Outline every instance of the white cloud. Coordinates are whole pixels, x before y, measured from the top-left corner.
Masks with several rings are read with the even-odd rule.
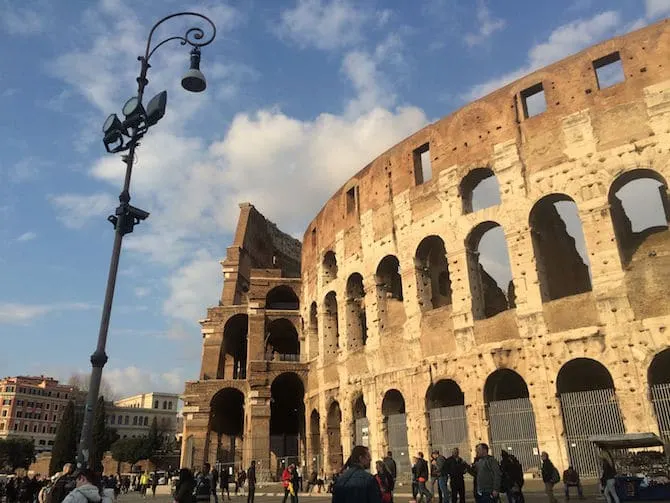
[[[58,218],[67,228],[77,229],[81,228],[91,220],[114,212],[114,208],[118,205],[117,201],[109,194],[105,193],[90,194],[92,195],[70,194],[65,194],[49,197],[50,201],[55,207],[58,213]]]
[[[468,101],[477,99],[525,75],[579,51],[593,44],[611,34],[620,27],[622,22],[620,14],[615,11],[607,11],[598,14],[589,19],[580,19],[561,26],[552,31],[548,39],[544,42],[534,46],[529,50],[527,61],[522,67],[474,86],[462,97]]]
[[[502,19],[493,17],[491,12],[484,0],[478,0],[476,12],[478,31],[474,33],[469,33],[465,35],[465,42],[470,48],[484,43],[495,33],[504,29],[506,22]]]
[[[367,13],[357,7],[353,3],[346,0],[298,0],[294,8],[284,10],[281,14],[281,21],[278,31],[280,35],[291,40],[304,47],[314,47],[324,50],[330,50],[349,46],[362,40],[361,30],[364,24],[369,18]],[[382,14],[381,18],[388,18],[388,14]]]
[[[137,287],[134,289],[134,293],[136,297],[141,298],[146,297],[151,291],[151,289],[147,287]]]
[[[106,368],[103,373],[104,378],[112,388],[115,394],[120,397],[130,396],[139,393],[155,392],[182,393],[184,389],[185,376],[182,368],[173,368],[169,371],[163,372],[153,372],[134,366],[117,368]]]
[[[24,242],[33,240],[37,238],[37,234],[35,232],[29,231],[22,234],[16,238],[17,243],[18,242]]]
[[[645,0],[646,15],[648,18],[652,18],[661,16],[665,16],[670,14],[670,0]]]
[[[0,303],[0,324],[26,324],[35,319],[54,313],[58,313],[68,311],[78,311],[91,309],[97,307],[91,304],[79,302],[71,302],[69,303],[35,304],[7,303]]]
[[[11,3],[6,0],[0,4],[2,11],[2,16],[0,16],[0,25],[7,34],[12,35],[22,35],[26,36],[39,34],[43,32],[45,27],[45,18],[35,10],[25,7],[18,7],[16,3]]]

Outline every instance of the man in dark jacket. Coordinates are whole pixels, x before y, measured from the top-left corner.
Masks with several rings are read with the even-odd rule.
[[[447,487],[448,472],[447,467],[446,458],[438,452],[440,450],[433,450],[431,457],[434,462],[435,469],[435,473],[438,483],[438,489],[441,494],[441,501],[448,502],[449,498],[449,491]]]
[[[525,499],[523,495],[522,490],[524,484],[523,467],[516,457],[505,450],[502,449],[500,465],[502,473],[502,483],[501,492],[506,492],[509,503],[524,503]]]
[[[47,503],[61,503],[64,499],[76,486],[76,481],[73,476],[74,470],[74,465],[70,463],[66,463],[63,467],[61,474],[53,484],[46,498]]]
[[[476,499],[477,503],[489,503],[497,501],[500,492],[501,482],[501,470],[497,461],[489,453],[489,449],[488,445],[484,443],[480,443],[476,448],[477,456],[477,460],[472,468],[476,475]]]
[[[455,447],[452,451],[452,455],[446,459],[446,468],[449,478],[451,493],[451,497],[452,503],[456,503],[460,497],[460,503],[465,503],[465,492],[464,475],[468,468],[467,463],[460,457],[459,448]]]
[[[392,451],[388,451],[386,456],[383,460],[383,462],[390,473],[392,477],[394,482],[397,478],[397,466],[395,461],[392,457]]]
[[[358,445],[353,448],[348,464],[348,467],[338,478],[333,488],[333,492],[332,503],[381,503],[381,493],[379,485],[373,476],[365,470],[370,469],[371,457],[368,447]]]
[[[248,495],[247,499],[247,503],[254,503],[255,497],[256,475],[256,463],[253,459],[249,468],[247,471]]]
[[[545,452],[541,453],[542,464],[541,471],[543,480],[545,487],[545,492],[547,495],[550,503],[557,503],[553,490],[554,489],[554,485],[560,481],[560,477],[557,470],[549,458],[548,454]]]
[[[418,458],[416,472],[417,470],[418,493],[419,497],[424,496],[426,497],[426,502],[431,503],[432,499],[432,493],[427,489],[426,483],[429,479],[429,469],[427,461],[424,458],[423,452],[418,452],[417,457]]]
[[[229,473],[230,467],[226,467],[222,468],[220,475],[220,484],[221,488],[222,500],[223,501],[225,497],[224,493],[228,495],[228,500],[231,501],[229,490],[230,476],[230,471]]]

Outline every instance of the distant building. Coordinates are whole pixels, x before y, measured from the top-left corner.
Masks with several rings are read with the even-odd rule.
[[[179,394],[153,393],[139,394],[117,400],[106,406],[106,420],[109,427],[115,429],[121,438],[137,438],[147,436],[154,417],[157,419],[158,429],[162,436],[174,439],[178,431],[178,420],[177,413]]]
[[[60,384],[57,380],[50,377],[40,376],[18,376],[5,378],[0,380],[0,439],[15,438],[29,438],[34,441],[36,452],[51,451],[56,432],[66,406],[69,401],[82,402],[83,394],[77,391],[73,386]]]

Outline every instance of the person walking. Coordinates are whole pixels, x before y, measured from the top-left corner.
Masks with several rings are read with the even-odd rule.
[[[219,472],[215,466],[211,471],[209,476],[210,480],[211,491],[214,498],[214,503],[218,503],[218,497],[217,493],[219,480]]]
[[[476,490],[475,497],[477,503],[490,503],[498,501],[500,491],[502,474],[500,466],[495,458],[489,454],[489,447],[486,443],[481,443],[476,446],[477,459],[471,468],[472,471],[476,477]]]
[[[542,451],[541,455],[542,463],[541,471],[543,480],[545,487],[545,492],[547,495],[550,503],[557,503],[553,490],[556,483],[560,482],[560,475],[550,459],[548,453]]]
[[[464,475],[468,469],[468,464],[460,457],[459,448],[455,446],[452,450],[451,456],[446,459],[446,469],[449,479],[451,495],[451,503],[458,503],[460,498],[460,503],[465,503],[465,490]]]
[[[158,483],[158,474],[154,472],[153,477],[152,475],[151,483],[152,499],[155,499],[156,495],[156,491]]]
[[[417,475],[418,491],[419,501],[423,500],[424,496],[426,497],[426,503],[431,503],[432,499],[432,493],[427,489],[426,483],[429,479],[429,469],[427,461],[424,458],[423,452],[418,452],[417,457]]]
[[[614,461],[611,455],[608,451],[601,451],[600,455],[602,463],[603,472],[600,480],[603,493],[608,503],[620,503],[619,497],[616,491],[615,479],[616,475],[616,469]]]
[[[397,478],[397,465],[395,461],[392,456],[392,451],[389,450],[386,457],[383,458],[383,461],[394,482],[394,486]]]
[[[193,499],[193,494],[195,487],[195,480],[193,474],[189,468],[182,468],[179,472],[179,479],[177,483],[174,499],[176,503],[192,503]]]
[[[291,503],[298,503],[299,497],[299,492],[301,488],[301,477],[297,465],[293,465],[293,468],[291,472],[290,486],[291,492]]]
[[[502,478],[501,491],[506,493],[509,503],[524,503],[525,499],[522,492],[522,488],[524,483],[523,473],[523,469],[521,464],[516,457],[504,449],[501,453],[501,460],[500,464],[502,473]]]
[[[369,449],[365,446],[357,445],[352,450],[351,455],[346,464],[347,468],[337,479],[333,487],[332,494],[332,503],[381,503],[382,499],[381,492],[379,485],[373,476],[367,472],[371,464],[371,457]]]
[[[229,489],[230,477],[230,467],[225,467],[221,470],[220,477],[220,485],[221,489],[222,501],[225,499],[224,490],[228,497],[228,501],[232,501],[231,500]]]
[[[437,477],[438,485],[438,490],[440,493],[440,502],[448,503],[450,497],[448,487],[447,489],[448,471],[446,459],[438,450],[433,450],[431,457],[435,464],[435,473]]]
[[[77,470],[74,476],[76,483],[76,487],[64,498],[63,503],[99,503],[103,502],[102,491],[100,487],[100,482],[96,474],[91,470],[87,469]]]
[[[293,467],[292,463],[284,468],[281,478],[282,485],[284,489],[284,495],[282,503],[286,503],[290,495],[289,487],[291,483],[292,473]]]
[[[253,459],[249,468],[247,471],[247,478],[246,476],[248,486],[248,490],[247,503],[254,503],[255,499],[256,477],[256,463]]]
[[[418,461],[418,457],[412,457],[411,476],[412,500],[416,500],[418,493],[418,479],[417,475]]]

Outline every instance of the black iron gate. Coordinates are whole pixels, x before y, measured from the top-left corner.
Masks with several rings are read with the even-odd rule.
[[[407,478],[410,474],[410,463],[406,419],[406,414],[396,414],[387,416],[388,443],[390,452],[392,451],[394,460],[396,461],[398,478]]]
[[[662,384],[651,386],[651,397],[661,436],[666,442],[670,442],[670,383],[666,383]]]
[[[540,466],[540,460],[534,413],[529,398],[514,399],[489,402],[487,406],[487,415],[489,422],[489,434],[492,450],[491,454],[499,459],[502,449],[516,456],[523,466],[524,473],[538,471]]]
[[[590,477],[599,476],[601,470],[598,448],[589,441],[590,436],[596,435],[625,433],[625,428],[616,397],[615,389],[604,389],[560,394],[560,399],[569,459],[572,466],[583,476]]]
[[[456,406],[436,408],[429,410],[429,415],[431,443],[432,449],[437,449],[448,458],[451,451],[454,447],[458,447],[460,451],[460,455],[467,461],[471,459],[465,406]]]

